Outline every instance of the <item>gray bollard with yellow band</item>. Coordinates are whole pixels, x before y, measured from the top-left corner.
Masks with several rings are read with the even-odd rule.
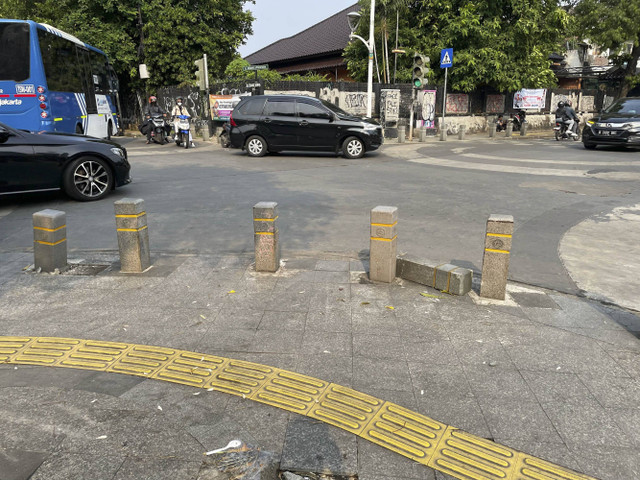
[[[371,210],[370,225],[370,268],[369,274],[370,280],[389,283],[393,281],[396,275],[397,228],[398,216],[398,211],[397,207],[387,206],[378,206]]]
[[[279,234],[276,222],[278,218],[276,202],[259,202],[253,208],[254,238],[255,264],[256,271],[275,272],[279,269],[280,261],[280,255]]]
[[[117,232],[121,266],[121,272],[128,273],[142,273],[150,267],[150,261],[149,240],[147,224],[147,218],[143,199],[124,198],[114,203]]]
[[[66,217],[65,212],[49,209],[33,213],[34,245],[34,269],[39,269],[44,272],[53,272],[57,269],[62,271],[67,265]]]
[[[506,215],[491,215],[487,221],[485,244],[482,272],[480,295],[483,297],[502,300],[505,299],[511,247],[512,247],[512,237],[514,229],[514,220],[512,216]]]

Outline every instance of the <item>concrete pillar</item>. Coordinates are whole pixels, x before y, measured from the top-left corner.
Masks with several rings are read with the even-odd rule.
[[[514,220],[512,216],[506,215],[491,215],[487,221],[480,293],[482,297],[504,300],[506,293],[506,288],[509,266],[510,253],[512,244],[512,237],[514,229]]]
[[[489,136],[490,138],[494,138],[496,133],[497,127],[496,120],[497,119],[493,118],[489,121]]]
[[[370,280],[389,283],[393,281],[396,275],[397,228],[398,215],[398,211],[397,207],[387,206],[378,206],[371,210],[370,225],[370,270],[369,274]]]
[[[441,124],[440,132],[440,136],[439,140],[442,141],[446,141],[447,139],[447,131],[446,124],[442,123],[444,124]]]
[[[421,142],[425,142],[426,140],[426,128],[423,127],[419,129],[419,141]]]
[[[202,133],[203,141],[207,142],[210,138],[210,134],[209,125],[207,121],[205,121],[202,126]]]
[[[465,125],[461,125],[459,126],[458,139],[460,140],[464,140],[465,137],[466,127]]]
[[[406,133],[406,127],[404,126],[398,126],[398,143],[405,143]]]
[[[520,136],[524,136],[526,135],[528,123],[527,122],[523,122],[521,126],[520,132]]]
[[[280,259],[279,233],[276,223],[278,216],[276,202],[259,202],[253,208],[254,238],[255,260],[255,265],[256,271],[275,272],[279,269]]]
[[[57,269],[62,270],[67,266],[66,218],[65,212],[49,209],[34,213],[32,217],[34,236],[34,267],[44,272],[52,272]]]
[[[124,198],[113,203],[114,205],[121,267],[121,272],[126,273],[142,273],[150,267],[150,259],[149,240],[147,224],[147,218],[143,199]]]
[[[513,130],[513,120],[511,119],[510,118],[507,122],[506,130],[505,135],[507,137],[511,137]]]

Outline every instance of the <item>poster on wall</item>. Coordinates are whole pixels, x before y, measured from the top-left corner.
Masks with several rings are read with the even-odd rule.
[[[435,129],[435,119],[436,97],[436,90],[422,90],[417,93],[418,110],[417,111],[417,119],[421,126],[423,126],[428,129]]]
[[[211,119],[216,120],[224,121],[228,120],[233,109],[240,101],[243,95],[210,95]]]
[[[545,109],[546,89],[522,89],[514,94],[513,101],[513,109]]]
[[[391,124],[397,122],[399,118],[399,113],[401,93],[400,89],[381,89],[380,112],[380,117],[382,125]]]

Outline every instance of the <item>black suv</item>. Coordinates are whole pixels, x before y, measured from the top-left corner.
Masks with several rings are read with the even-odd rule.
[[[229,121],[230,128],[229,137],[231,147],[245,149],[250,156],[258,157],[270,152],[278,152],[284,150],[342,152],[348,158],[360,158],[368,151],[377,149],[383,142],[383,134],[380,125],[370,120],[355,117],[328,102],[311,97],[286,95],[258,95],[244,98],[234,109]]]
[[[621,145],[631,147],[640,147],[640,97],[626,97],[618,100],[600,114],[587,122],[583,130],[582,135],[584,147],[588,149],[595,149],[597,145]]]

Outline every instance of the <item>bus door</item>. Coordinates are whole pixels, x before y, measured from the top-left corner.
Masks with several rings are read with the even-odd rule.
[[[104,121],[99,122],[98,111],[96,99],[93,74],[92,73],[90,53],[88,49],[81,47],[77,47],[78,57],[83,70],[82,79],[83,95],[77,94],[82,100],[81,107],[82,113],[80,117],[82,128],[82,134],[98,137],[103,137],[105,132],[104,127]]]

